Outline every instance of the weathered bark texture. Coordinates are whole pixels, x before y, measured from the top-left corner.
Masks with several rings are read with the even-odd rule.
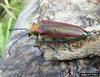
[[[90,39],[86,39],[83,43],[84,43],[82,47],[80,48],[74,48],[70,46],[71,50],[58,50],[58,53],[54,53],[54,50],[53,52],[47,51],[45,52],[44,57],[47,59],[45,60],[50,60],[54,59],[59,60],[70,60],[80,58],[84,58],[88,56],[88,57],[92,55],[93,56],[100,56],[100,32],[97,32],[97,34],[90,35],[92,36],[91,41]],[[89,27],[88,30],[90,30]],[[93,27],[92,28],[93,30]]]
[[[68,52],[68,54],[67,53],[67,52],[60,52],[62,55],[65,53],[69,56],[70,57],[66,56],[62,58],[62,56],[58,56],[55,54],[56,55],[56,59],[54,58],[51,60],[47,60],[45,55],[44,54],[48,51],[45,51],[45,49],[41,48],[41,50],[35,47],[33,47],[33,43],[35,39],[34,40],[34,36],[30,37],[27,35],[20,40],[12,47],[11,52],[11,56],[9,56],[8,51],[9,47],[11,46],[14,41],[26,33],[25,31],[13,31],[12,35],[8,44],[6,50],[5,56],[4,56],[2,64],[0,66],[0,77],[81,77],[83,76],[79,76],[81,72],[84,73],[96,73],[100,72],[100,48],[99,43],[100,45],[100,39],[94,42],[93,43],[89,49],[89,45],[91,44],[87,44],[87,45],[83,50],[79,50],[79,53],[78,51],[74,54],[69,51]],[[33,5],[35,4],[34,1],[36,0],[28,0],[30,1],[28,5],[27,5],[19,16],[18,20],[17,21],[15,27],[20,28],[25,28],[29,27],[30,23],[31,25],[33,21],[37,20],[38,16],[38,13],[33,11],[36,10]],[[75,15],[70,16],[66,15],[69,16],[64,20],[65,21],[68,19],[70,19],[70,20],[67,21],[75,22],[73,20],[78,21],[78,20],[80,17],[78,19],[76,17],[73,17]],[[52,18],[52,15],[49,19],[55,20],[57,19],[63,21],[60,17],[60,13],[59,13]],[[75,9],[72,12],[76,9],[78,9],[76,14],[78,13],[79,15],[79,11],[81,11],[78,6],[80,5],[81,7],[81,4],[78,4],[77,8],[73,8]],[[59,8],[60,10],[63,10],[63,14],[62,12],[61,14],[64,18],[65,17],[64,14],[65,10],[62,9],[66,9],[64,8],[62,8],[60,9],[60,5]],[[97,24],[99,26],[100,26],[97,22],[96,18],[93,18],[95,25]],[[89,54],[90,54],[91,51],[91,53],[96,54],[99,54],[94,56],[91,55],[89,58],[88,55]],[[97,16],[93,10],[94,17],[99,16],[98,19],[100,16],[99,12]],[[46,50],[52,51],[51,49],[47,47]],[[84,3],[85,0],[77,0]],[[90,12],[86,12],[87,15],[90,14],[91,11],[90,9]],[[84,54],[86,55],[85,56],[80,53],[83,52],[81,53],[88,52]],[[55,0],[58,1],[68,1],[66,0]],[[76,18],[76,19],[71,20],[71,16],[73,19],[74,18]],[[84,22],[88,19],[87,18],[86,16],[86,20],[82,21]],[[51,5],[54,5],[56,8],[55,3]],[[70,2],[71,0],[68,0],[70,4],[71,4]],[[91,2],[93,0],[87,0]],[[52,10],[49,11],[54,11],[53,7]],[[58,13],[59,10],[58,11],[54,10],[56,11],[57,14]],[[59,17],[58,19],[57,17],[58,14]],[[81,56],[82,57],[77,57],[77,56]],[[84,11],[81,13],[85,13]],[[54,2],[51,0],[50,0],[50,1]],[[76,5],[75,3],[74,7]],[[49,14],[48,11],[47,14]],[[35,15],[36,13],[37,13],[37,15]],[[83,26],[86,27],[86,26],[87,25]],[[87,11],[86,8],[85,10]],[[83,18],[84,20],[84,15]],[[77,54],[76,56],[74,55]],[[52,54],[51,57],[52,59]],[[82,8],[84,8],[83,6]],[[86,22],[85,24],[87,24]],[[73,0],[74,1],[76,0]],[[37,2],[38,4],[38,1]],[[34,18],[35,17],[37,18]],[[98,53],[95,53],[96,52]],[[71,58],[70,56],[71,55]]]

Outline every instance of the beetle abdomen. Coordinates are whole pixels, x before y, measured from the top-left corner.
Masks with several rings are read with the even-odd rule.
[[[40,35],[51,38],[75,38],[79,37],[83,35],[87,35],[87,33],[83,28],[73,25],[65,23],[52,21],[43,20],[42,23],[42,24],[39,29],[38,31]]]

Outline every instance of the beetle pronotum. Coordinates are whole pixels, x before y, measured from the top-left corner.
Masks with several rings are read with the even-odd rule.
[[[29,30],[25,29],[26,30],[29,32],[26,34],[30,35],[34,35],[37,36],[37,42],[38,40],[38,36],[40,35],[43,39],[43,41],[47,42],[49,42],[44,40],[44,39],[49,38],[56,39],[56,41],[61,42],[67,42],[68,43],[70,41],[76,41],[81,39],[86,38],[91,35],[90,34],[90,33],[85,30],[82,28],[78,26],[66,23],[59,22],[46,20],[42,20],[40,24],[34,23]],[[10,55],[10,51],[13,45],[20,39],[26,35],[23,35],[23,36],[16,40],[9,49],[8,53],[9,52]],[[22,29],[9,29],[12,30],[24,30]]]

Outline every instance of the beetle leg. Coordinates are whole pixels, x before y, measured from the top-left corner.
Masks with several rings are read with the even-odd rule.
[[[43,42],[49,47],[53,50],[58,54],[57,50],[53,47],[47,43],[48,42],[44,40],[46,39],[42,38]]]
[[[68,42],[68,47],[67,45],[68,50],[72,50],[72,49],[69,43]]]
[[[39,39],[38,35],[37,35],[35,43],[33,46],[33,47],[37,47],[41,52],[41,49],[39,45]]]
[[[67,43],[67,46],[65,43],[67,42],[65,38],[59,39],[53,38],[53,40],[54,42],[63,43],[63,46],[69,50],[71,50],[70,43]]]
[[[37,46],[38,42],[38,37],[36,37],[36,39],[34,47],[37,47],[38,45]]]
[[[39,37],[37,35],[35,43],[33,46],[34,47],[36,47],[41,51],[39,43]]]
[[[35,47],[39,47],[38,43],[39,39],[37,34],[36,40],[34,46]]]
[[[48,42],[44,40],[46,39],[42,38],[43,42],[52,49],[55,50],[55,48],[51,46],[47,43]]]

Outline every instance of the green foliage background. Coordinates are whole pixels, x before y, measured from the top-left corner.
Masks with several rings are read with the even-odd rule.
[[[2,0],[5,2],[1,3],[0,4],[0,9],[3,9],[2,13],[0,12],[1,13],[0,16],[0,57],[2,57],[4,52],[4,49],[8,41],[10,35],[9,28],[13,28],[13,27],[20,12],[24,4],[24,2],[23,1],[25,0],[21,1],[22,0],[10,0],[10,2],[7,0]]]

